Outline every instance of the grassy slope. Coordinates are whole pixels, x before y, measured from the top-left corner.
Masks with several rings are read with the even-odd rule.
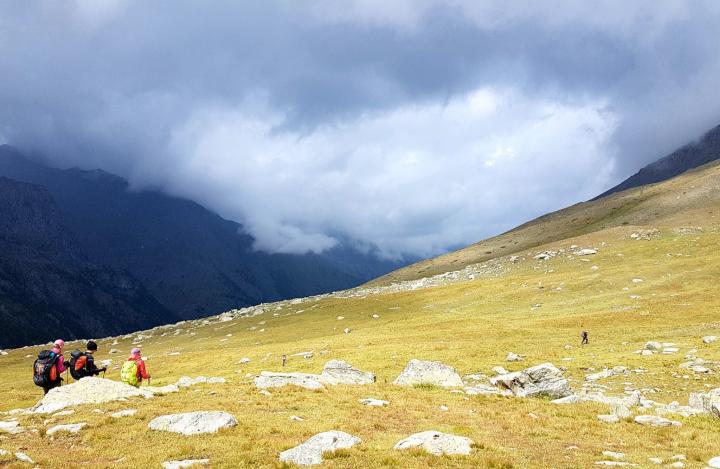
[[[155,332],[143,345],[155,385],[175,382],[180,375],[225,376],[229,382],[223,385],[202,385],[160,398],[79,408],[77,414],[45,421],[43,416],[20,418],[23,424],[39,432],[0,437],[0,449],[23,450],[44,468],[88,464],[94,467],[157,467],[164,460],[209,457],[215,467],[281,467],[276,454],[323,430],[340,429],[362,438],[363,444],[330,458],[325,467],[591,467],[605,449],[627,453],[627,460],[648,466],[647,458],[686,454],[691,468],[720,453],[720,424],[709,417],[681,418],[681,428],[651,429],[628,422],[608,426],[595,418],[609,409],[596,403],[557,406],[540,399],[470,397],[440,389],[396,387],[390,384],[411,358],[438,359],[456,367],[461,374],[489,371],[496,364],[514,370],[548,361],[567,367],[574,388],[579,388],[586,374],[614,364],[646,369],[645,373],[602,380],[608,395],[620,395],[626,387],[658,389],[645,396],[662,403],[677,400],[686,405],[688,393],[720,386],[718,375],[675,377],[687,351],[694,348],[705,359],[720,360],[720,346],[702,344],[701,336],[720,333],[720,304],[715,290],[720,278],[720,204],[718,200],[718,166],[670,182],[675,192],[656,186],[640,196],[618,194],[636,202],[621,215],[609,216],[606,229],[596,220],[597,232],[544,245],[541,249],[596,246],[600,254],[585,258],[561,256],[545,262],[531,259],[537,248],[524,253],[518,262],[504,262],[509,272],[440,287],[360,298],[310,300],[251,318],[203,325],[199,322],[183,324],[179,336],[171,335],[177,327]],[[378,374],[378,384],[358,387],[339,386],[320,393],[297,389],[276,390],[270,398],[260,395],[245,375],[280,369],[280,355],[315,349],[314,359],[290,358],[287,371],[319,372],[327,359],[338,358]],[[226,410],[236,415],[241,425],[216,435],[192,437],[148,431],[147,421],[164,413],[195,410]],[[0,410],[32,406],[41,395],[28,376],[37,347],[12,351],[0,359]],[[477,443],[472,457],[438,458],[415,452],[392,451],[392,445],[409,434],[431,429],[469,436]],[[638,212],[660,214],[644,228],[660,228],[662,237],[647,242],[628,239],[637,226],[621,226],[626,217],[639,217]],[[679,354],[644,357],[632,353],[649,340],[675,342],[681,349]],[[56,435],[54,443],[42,434],[49,425],[89,421],[80,435]],[[390,400],[388,408],[366,408],[356,401],[369,396]],[[128,407],[138,408],[137,416],[113,421],[106,413]],[[508,350],[528,356],[525,363],[504,363]],[[591,346],[578,347],[580,329],[590,330]],[[702,231],[682,236],[674,230],[684,226],[702,226]],[[101,341],[99,358],[106,358],[110,339]],[[128,351],[131,339],[121,339],[116,348]],[[253,360],[247,365],[236,364],[243,355]],[[306,418],[303,422],[288,421],[292,414]],[[671,204],[686,204],[685,210],[670,209]],[[562,224],[551,215],[552,228]],[[180,356],[165,355],[180,350]]]

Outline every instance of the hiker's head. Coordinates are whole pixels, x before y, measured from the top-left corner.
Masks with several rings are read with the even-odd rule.
[[[94,353],[98,348],[97,343],[91,340],[92,341],[88,341],[87,346],[87,351]]]
[[[136,347],[131,350],[131,356],[134,357],[140,357],[141,353],[141,349]]]
[[[61,349],[63,348],[65,344],[64,340],[60,339],[56,339],[58,340],[54,341],[54,345],[56,348]]]

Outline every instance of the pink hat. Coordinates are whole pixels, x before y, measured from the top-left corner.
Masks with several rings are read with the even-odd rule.
[[[63,348],[65,344],[64,340],[60,339],[57,339],[53,344],[59,348]]]
[[[140,348],[133,348],[131,351],[131,355],[139,355],[141,352]]]

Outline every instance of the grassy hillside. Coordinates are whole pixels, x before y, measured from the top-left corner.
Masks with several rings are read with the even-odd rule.
[[[474,275],[449,278],[430,288],[373,288],[335,295],[263,306],[264,314],[222,322],[215,318],[154,329],[142,344],[155,385],[174,383],[182,375],[224,376],[227,384],[206,384],[161,397],[77,408],[75,414],[61,417],[19,416],[26,433],[0,436],[0,449],[26,452],[42,467],[159,467],[164,460],[210,457],[213,467],[282,467],[277,454],[324,430],[341,430],[362,438],[362,444],[328,457],[323,467],[353,468],[476,467],[513,468],[592,467],[605,449],[626,453],[626,460],[650,468],[649,457],[687,456],[686,467],[703,467],[710,458],[720,455],[720,420],[707,416],[680,418],[682,427],[648,428],[626,420],[612,426],[598,421],[596,415],[609,413],[607,406],[594,403],[556,405],[542,399],[471,396],[428,386],[405,388],[390,384],[411,358],[439,360],[455,367],[461,374],[486,373],[499,364],[512,371],[548,361],[565,368],[573,388],[579,391],[587,374],[621,364],[636,372],[599,381],[610,397],[637,389],[654,402],[687,404],[689,393],[720,387],[720,366],[711,374],[696,374],[678,367],[688,354],[720,362],[720,342],[703,344],[701,337],[720,334],[720,249],[720,166],[710,166],[657,186],[615,195],[592,204],[582,204],[524,225],[515,231],[391,276],[386,281],[451,270],[492,257],[492,266]],[[290,357],[285,370],[319,373],[325,362],[336,357],[378,375],[378,383],[367,386],[336,386],[320,392],[283,388],[262,396],[251,382],[261,370],[281,370],[280,355],[314,350],[313,358]],[[30,347],[0,357],[0,410],[32,406],[42,394],[31,382],[30,367],[39,347]],[[234,414],[241,424],[214,435],[190,437],[150,431],[146,424],[157,415],[193,410],[223,410]],[[414,451],[393,451],[393,444],[410,434],[431,429],[466,436],[476,441],[470,457],[437,457]],[[123,359],[136,335],[101,340],[98,358]],[[644,356],[633,353],[650,340],[677,343],[678,354]],[[87,421],[89,425],[77,435],[44,436],[49,425]],[[357,403],[366,396],[389,400],[388,408],[368,408]],[[597,248],[597,255],[580,257],[570,254],[572,245]],[[107,414],[125,408],[138,409],[136,416],[115,420]],[[660,233],[647,240],[634,240],[632,233],[657,229]],[[524,362],[510,364],[504,360],[509,351],[528,356]],[[559,252],[552,260],[538,260],[533,257],[544,249]],[[590,332],[590,345],[581,347],[579,335],[584,328]],[[27,467],[8,456],[0,457],[10,467]],[[110,347],[123,350],[123,354],[107,355]],[[247,365],[238,363],[243,356],[252,359]],[[306,420],[291,421],[293,414]],[[107,374],[117,380],[118,371]]]

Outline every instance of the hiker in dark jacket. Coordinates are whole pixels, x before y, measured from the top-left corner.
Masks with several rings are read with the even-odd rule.
[[[581,336],[582,340],[581,345],[589,344],[588,336],[588,332],[586,331],[582,331]]]
[[[71,366],[71,373],[75,379],[80,379],[89,376],[95,376],[107,370],[107,367],[99,368],[94,364],[94,354],[98,348],[97,343],[91,340],[87,343],[86,350],[84,353],[77,351],[72,353]]]

